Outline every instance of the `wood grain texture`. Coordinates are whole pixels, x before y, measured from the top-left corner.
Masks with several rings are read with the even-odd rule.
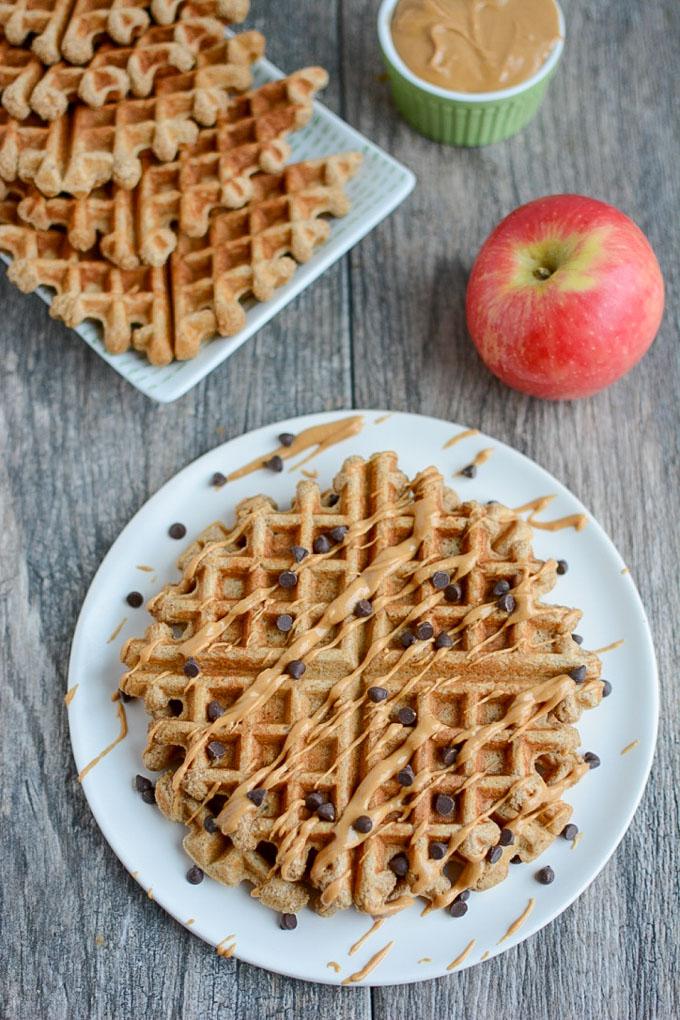
[[[680,708],[674,658],[680,539],[675,521],[680,463],[679,259],[676,228],[680,206],[678,89],[672,87],[680,41],[680,7],[672,0],[565,0],[570,43],[539,118],[517,138],[487,150],[455,151],[427,143],[398,120],[381,77],[374,27],[377,0],[254,2],[250,25],[266,31],[270,58],[285,69],[322,62],[332,74],[327,103],[416,171],[420,183],[408,202],[183,400],[158,408],[127,385],[75,336],[50,318],[38,299],[21,298],[1,274],[3,372],[0,381],[1,505],[0,587],[4,646],[0,692],[2,792],[2,1015],[9,1019],[265,1016],[336,1018],[454,1017],[668,1018],[680,1012],[677,977],[678,829],[677,755]],[[307,985],[217,957],[146,898],[103,840],[76,781],[62,701],[70,640],[81,602],[100,560],[129,517],[168,477],[217,442],[282,416],[353,404],[426,412],[479,427],[530,455],[565,482],[601,521],[632,568],[654,628],[662,680],[663,705],[659,746],[652,778],[635,821],[613,859],[587,892],[554,923],[524,944],[485,966],[420,985],[372,991]],[[466,277],[481,240],[500,217],[523,200],[557,191],[578,191],[612,201],[637,219],[658,251],[668,284],[668,308],[660,337],[640,367],[611,390],[583,403],[547,404],[510,392],[486,374],[465,336],[463,304]]]

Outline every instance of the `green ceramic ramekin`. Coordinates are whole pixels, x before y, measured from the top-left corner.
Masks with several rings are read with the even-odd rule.
[[[535,75],[518,85],[499,91],[484,93],[465,93],[446,90],[418,78],[405,64],[397,52],[392,40],[391,29],[392,14],[399,0],[383,0],[378,15],[378,36],[390,81],[395,105],[406,121],[421,134],[438,142],[456,146],[480,146],[504,140],[520,131],[537,113],[563,50],[565,29],[563,13],[558,4],[561,37],[546,62]]]

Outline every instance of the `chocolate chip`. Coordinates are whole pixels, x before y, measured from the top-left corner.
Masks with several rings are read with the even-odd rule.
[[[486,859],[490,864],[494,864],[498,862],[501,858],[503,852],[500,846],[494,846],[489,849],[486,855]]]
[[[280,445],[286,447],[290,447],[293,443],[295,439],[295,435],[291,433],[283,433],[279,434],[278,438]]]
[[[442,860],[447,851],[447,844],[440,842],[432,842],[429,847],[429,858],[433,860]]]
[[[169,536],[174,539],[179,540],[185,537],[186,533],[186,527],[182,523],[176,522],[171,525],[168,531]]]
[[[514,834],[511,829],[505,827],[501,829],[498,841],[499,845],[503,847],[511,845],[514,843]]]
[[[298,921],[296,915],[291,913],[282,913],[279,924],[281,929],[290,931],[297,929]]]
[[[571,841],[575,838],[579,831],[577,826],[573,823],[569,823],[562,829],[561,836],[565,839]]]
[[[151,804],[155,804],[155,788],[151,785],[150,787],[141,791],[141,795],[142,799],[145,803]]]
[[[353,822],[353,828],[361,834],[366,834],[371,831],[373,824],[372,819],[367,815],[361,815]]]
[[[471,479],[475,477],[477,473],[477,466],[474,464],[469,464],[462,469],[459,473],[463,476]]]
[[[454,800],[451,796],[444,794],[438,794],[435,798],[434,805],[435,811],[442,816],[447,817],[453,814],[455,804]]]
[[[434,629],[431,623],[427,621],[419,623],[416,629],[416,637],[420,640],[428,640],[432,638],[434,634]]]
[[[455,763],[459,753],[459,748],[452,746],[442,747],[439,753],[440,760],[444,766],[450,766]]]
[[[436,571],[431,578],[431,583],[436,590],[445,590],[450,583],[450,575],[444,571]]]
[[[389,867],[397,877],[403,877],[408,873],[409,867],[408,857],[403,853],[398,853],[391,858],[389,862]]]
[[[510,864],[514,865],[523,863],[521,856],[519,854],[515,854],[514,856],[510,858]]]
[[[468,906],[466,902],[456,899],[449,908],[450,915],[455,918],[459,918],[465,915],[468,910]]]
[[[285,589],[290,589],[296,586],[298,582],[298,577],[293,571],[285,570],[279,574],[278,581],[281,586]]]
[[[458,583],[454,582],[449,584],[444,591],[446,601],[453,603],[461,602],[462,596],[462,588]]]
[[[506,580],[502,579],[497,582],[494,586],[493,590],[493,594],[498,597],[502,595],[507,593],[510,589],[510,583]]]
[[[612,687],[611,683],[607,680],[602,681],[603,686],[602,693],[602,697],[605,698],[609,696],[612,691]]]
[[[189,678],[194,678],[198,676],[200,672],[200,667],[194,658],[190,657],[185,662],[183,668],[184,674]]]
[[[586,665],[581,665],[572,669],[568,673],[569,677],[574,680],[574,682],[578,684],[582,683],[586,679],[587,669]]]
[[[215,472],[212,476],[210,482],[211,485],[218,488],[222,487],[226,484],[227,480],[226,476],[220,472]]]
[[[290,631],[293,625],[293,617],[289,614],[280,614],[276,619],[276,626],[279,631],[286,633]]]
[[[151,780],[147,777],[140,774],[135,775],[135,788],[137,792],[142,793],[146,790],[153,789],[153,784]]]
[[[582,636],[581,635],[573,632],[571,636],[573,641],[577,643],[578,645],[582,645],[584,640]]]
[[[267,460],[265,460],[263,466],[272,471],[277,473],[282,471],[284,466],[283,461],[280,455],[275,454]]]
[[[365,599],[361,599],[356,604],[354,608],[354,615],[359,618],[367,618],[372,614],[373,610],[371,602]]]
[[[594,769],[600,766],[601,761],[598,755],[593,752],[586,752],[583,757],[585,762],[589,765],[590,769]]]
[[[538,882],[545,885],[549,885],[554,881],[555,875],[553,869],[549,866],[545,866],[535,873],[535,877]]]
[[[198,885],[204,880],[204,873],[202,869],[196,865],[192,865],[186,873],[186,880],[193,885]]]
[[[404,630],[400,636],[400,643],[404,649],[408,648],[416,642],[416,638],[412,631],[408,630]]]
[[[331,546],[329,539],[324,535],[320,535],[313,541],[313,551],[317,554],[325,554],[330,550]]]
[[[319,791],[311,791],[305,798],[305,807],[311,812],[316,812],[324,802],[324,795]]]
[[[499,598],[497,604],[499,609],[509,614],[512,613],[516,605],[514,597],[510,594],[506,593]]]
[[[324,803],[318,808],[317,813],[319,818],[326,821],[331,822],[335,821],[336,813],[334,805],[329,801]]]
[[[453,640],[446,632],[442,632],[436,637],[434,645],[435,649],[450,648],[453,646]]]
[[[414,773],[411,766],[409,765],[402,769],[396,774],[396,778],[400,785],[406,787],[411,786],[414,781]]]
[[[556,571],[558,575],[563,575],[567,573],[569,568],[568,569],[568,564],[566,560],[560,558],[557,563]]]
[[[218,825],[213,815],[207,814],[204,820],[203,826],[206,832],[213,834],[218,831]]]
[[[345,526],[336,526],[330,530],[329,535],[330,539],[335,543],[341,543],[344,539],[349,529]]]
[[[327,495],[326,501],[327,506],[334,506],[338,503],[340,496],[336,493],[332,492]]]
[[[176,717],[182,714],[183,708],[183,702],[179,699],[169,699],[168,706],[172,715]]]
[[[208,743],[206,748],[206,752],[209,758],[213,761],[217,760],[223,757],[226,752],[224,744],[217,740],[215,740]]]
[[[377,686],[373,686],[368,689],[367,693],[368,699],[374,703],[379,703],[385,700],[388,696],[388,691],[384,688]]]
[[[143,603],[143,597],[141,593],[137,591],[130,591],[126,597],[127,604],[134,608],[139,608]]]
[[[467,902],[470,897],[470,889],[464,889],[456,896],[456,901],[463,902]]]
[[[285,668],[285,672],[294,679],[300,679],[306,670],[305,664],[300,660],[291,660]]]
[[[247,793],[247,798],[257,807],[261,806],[266,796],[266,790],[263,788],[255,788]]]
[[[224,714],[224,710],[218,701],[212,699],[208,704],[206,709],[208,720],[213,722]]]
[[[405,726],[411,726],[415,724],[417,717],[416,713],[411,707],[402,707],[398,713],[398,720]]]
[[[134,696],[131,695],[119,689],[120,697],[124,703],[128,703],[133,700],[134,700]]]
[[[297,545],[293,545],[290,550],[296,563],[300,563],[308,554],[308,550],[305,548]]]

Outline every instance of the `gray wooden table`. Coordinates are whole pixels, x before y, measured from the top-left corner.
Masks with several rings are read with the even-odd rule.
[[[0,273],[2,542],[0,546],[4,648],[0,708],[2,724],[2,1014],[5,1018],[268,1017],[277,1013],[331,1020],[398,1017],[667,1018],[678,1014],[678,782],[677,612],[680,531],[677,522],[680,440],[679,280],[680,132],[677,55],[680,44],[680,5],[674,0],[565,0],[569,38],[564,61],[539,118],[520,136],[496,147],[469,152],[443,149],[418,137],[397,119],[380,73],[374,25],[378,0],[253,0],[252,24],[268,34],[270,57],[284,69],[322,62],[332,75],[325,102],[415,170],[420,182],[408,202],[196,389],[174,405],[157,407],[120,380],[78,337],[50,319],[38,298],[22,298]],[[420,411],[482,428],[534,458],[566,483],[602,522],[634,572],[655,631],[663,689],[660,741],[651,782],[630,830],[609,865],[580,899],[541,933],[496,960],[458,975],[395,989],[340,989],[289,980],[214,954],[147,899],[104,842],[76,780],[62,702],[70,639],[81,603],[102,556],[133,513],[170,475],[221,440],[287,415],[355,405]],[[488,376],[466,338],[463,307],[466,275],[482,239],[502,215],[533,196],[562,191],[582,192],[613,202],[637,219],[658,252],[668,285],[668,307],[660,337],[642,364],[623,382],[585,403],[547,404],[511,392]]]

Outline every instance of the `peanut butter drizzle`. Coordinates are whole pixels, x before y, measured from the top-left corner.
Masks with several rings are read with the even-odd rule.
[[[358,971],[350,975],[342,981],[342,985],[347,985],[361,981],[371,973],[386,957],[393,948],[396,941],[392,940],[370,958],[368,962]]]
[[[144,572],[153,573],[155,568],[151,566],[143,564],[136,565],[137,570]]]
[[[147,896],[150,900],[154,900],[153,891],[152,887],[149,887],[147,891]]]
[[[489,958],[490,954],[490,950],[486,950],[480,959],[480,963],[485,961]]]
[[[557,531],[572,527],[577,531],[583,530],[587,524],[587,516],[579,513],[565,516],[551,521],[537,521],[535,516],[543,510],[555,499],[555,495],[547,495],[528,502],[519,507],[513,509],[513,514],[519,514],[530,511],[527,521],[533,528],[549,531]]]
[[[124,617],[108,638],[106,643],[109,644],[113,642],[118,636],[127,622],[127,617]]]
[[[571,849],[574,850],[579,844],[583,838],[584,834],[581,830],[576,835],[572,841]]]
[[[620,573],[621,575],[625,575],[630,573],[630,569],[628,566],[624,566],[621,570]]]
[[[195,917],[194,919],[193,917],[188,919],[184,922],[185,926],[190,926],[194,924],[195,922]]]
[[[597,655],[601,655],[619,648],[625,643],[625,639],[620,639],[610,644],[597,649],[594,649],[592,653]]]
[[[473,938],[462,951],[447,967],[447,971],[450,971],[456,968],[462,964],[474,947],[476,943],[476,939]]]
[[[381,917],[374,919],[372,926],[351,946],[347,954],[351,956],[355,954],[375,932],[377,932],[384,923],[387,918]]]
[[[384,414],[375,419],[374,424],[377,425],[381,424],[385,422],[393,416],[393,411],[388,413]]]
[[[479,435],[479,429],[471,428],[462,431],[456,434],[443,445],[442,449],[447,449],[468,438]]]
[[[341,970],[341,966],[335,961],[329,961],[326,966],[331,969],[338,974]]]
[[[534,909],[535,903],[535,898],[530,898],[523,912],[511,923],[506,931],[497,944],[500,945],[517,932],[524,923]]]
[[[432,958],[428,957],[423,957],[418,960],[418,964],[425,964],[430,963],[432,962]]]
[[[622,756],[628,753],[637,747],[640,743],[639,739],[635,739],[623,748],[620,753]]]
[[[120,734],[78,773],[78,780],[81,784],[86,775],[107,755],[125,738],[128,732],[127,720],[125,710],[123,703],[119,700],[116,705],[117,714],[120,722]]]
[[[301,474],[306,478],[310,480],[316,480],[318,477],[318,470],[310,470],[302,469]]]
[[[227,483],[241,478],[263,467],[266,460],[273,456],[279,456],[285,461],[313,447],[317,447],[311,453],[296,464],[292,470],[299,468],[314,457],[332,446],[356,435],[362,430],[364,423],[363,416],[357,415],[310,427],[297,434],[292,444],[287,447],[281,445],[271,453],[262,455],[227,475]]]
[[[232,933],[224,938],[216,947],[216,952],[218,956],[225,958],[230,958],[233,956],[236,949],[236,940],[230,945],[224,945],[231,940],[235,940],[235,935]]]
[[[462,476],[467,467],[479,467],[488,461],[493,454],[495,448],[487,448],[478,452],[470,464],[460,469],[457,473],[457,475]]]
[[[66,694],[64,697],[64,703],[67,707],[70,705],[77,692],[79,684],[77,683],[68,689]]]

